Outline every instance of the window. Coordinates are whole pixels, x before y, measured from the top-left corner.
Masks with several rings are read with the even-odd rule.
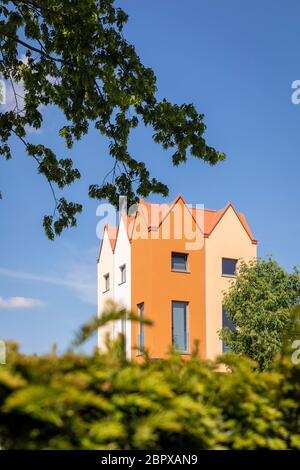
[[[139,324],[138,343],[138,349],[139,349],[138,353],[141,354],[143,353],[144,345],[145,347],[144,336],[144,322],[143,324],[144,316],[144,303],[141,303],[137,305],[138,309],[138,316],[140,320]]]
[[[229,276],[235,276],[236,274],[236,268],[237,260],[235,259],[226,258],[222,258],[222,275]]]
[[[224,328],[226,327],[233,331],[235,330],[235,326],[231,320],[228,317],[226,310],[224,306],[222,306],[222,327]],[[228,346],[226,346],[223,339],[223,344],[222,346],[223,352],[227,352],[231,350],[230,349]]]
[[[108,273],[103,276],[104,282],[104,288],[103,292],[107,292],[110,288],[109,275],[109,273]]]
[[[124,352],[126,355],[126,342],[127,344],[126,330],[127,316],[125,315],[121,320],[121,333],[123,338],[123,342]]]
[[[184,352],[188,352],[188,343],[187,320],[187,309],[188,303],[184,302],[172,301],[172,342],[175,347],[178,351]]]
[[[121,320],[121,332],[125,339],[126,337],[126,317],[123,317]]]
[[[187,263],[188,255],[183,253],[174,253],[173,251],[172,255],[172,259],[171,266],[172,271],[177,271],[186,272],[187,270]]]
[[[121,266],[120,267],[120,284],[125,283],[126,281],[126,266],[125,264]]]

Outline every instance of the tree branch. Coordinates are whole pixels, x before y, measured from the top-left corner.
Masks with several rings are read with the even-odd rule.
[[[14,37],[6,33],[4,33],[4,36],[10,39],[27,48],[30,50],[38,53],[44,57],[50,60],[61,63],[65,64],[65,61],[61,59],[57,58],[54,57],[46,53],[42,50],[35,47],[18,38],[19,37]]]
[[[55,204],[54,210],[53,213],[53,217],[55,216],[57,208],[58,202],[58,200],[56,196],[54,188],[51,181],[49,179],[46,175],[44,175],[50,187],[53,197]],[[27,148],[28,148],[28,144],[24,138],[19,135],[18,134],[13,128],[12,131],[20,140],[25,146]],[[38,164],[40,167],[40,162],[38,158],[34,155],[31,155]]]

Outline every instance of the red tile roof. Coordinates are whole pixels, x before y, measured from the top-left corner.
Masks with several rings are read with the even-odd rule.
[[[230,206],[233,209],[253,244],[257,244],[257,243],[250,229],[244,214],[238,213],[232,204],[228,203],[223,209],[218,210],[204,209],[204,236],[207,237],[211,234]],[[140,205],[146,210],[142,211],[146,218],[146,222],[148,225],[148,229],[159,226],[164,220],[177,202],[181,198],[184,203],[185,203],[182,197],[178,196],[172,203],[164,204],[158,214],[158,220],[151,220],[151,215],[154,216],[151,212],[152,206],[158,206],[158,204],[153,204],[140,199]],[[123,212],[122,217],[126,227],[129,240],[131,240],[134,223],[136,216],[128,216]],[[105,227],[107,231],[109,238],[112,250],[114,250],[118,233],[118,229],[107,224]],[[203,211],[202,209],[196,208],[191,208],[190,210],[193,217],[197,220],[197,211]]]
[[[107,231],[110,243],[112,249],[113,251],[115,247],[115,243],[117,238],[117,232],[118,232],[117,228],[112,226],[108,224],[106,224],[105,228]]]

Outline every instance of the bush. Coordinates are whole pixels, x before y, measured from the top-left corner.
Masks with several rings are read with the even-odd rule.
[[[20,353],[15,344],[8,345],[7,366],[0,366],[0,447],[7,449],[166,449],[170,450],[233,449],[300,449],[300,365],[291,363],[291,341],[286,341],[282,354],[278,355],[269,370],[260,372],[252,360],[228,353],[214,363],[201,361],[195,351],[190,361],[184,361],[172,350],[167,360],[150,361],[145,354],[145,362],[141,365],[126,360],[121,336],[115,343],[108,340],[108,350],[105,354],[96,351],[91,355],[69,351],[59,357],[54,353],[42,356],[28,356]],[[230,373],[223,373],[218,370],[224,363]]]

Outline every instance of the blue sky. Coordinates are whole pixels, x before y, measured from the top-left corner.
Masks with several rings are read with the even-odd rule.
[[[259,240],[259,255],[271,254],[288,270],[300,263],[298,243],[300,227],[299,214],[299,191],[300,107],[291,103],[292,82],[300,78],[298,46],[300,37],[299,25],[300,5],[296,0],[281,2],[253,0],[185,0],[154,0],[150,2],[132,1],[118,1],[131,17],[125,30],[128,40],[134,43],[144,63],[154,69],[158,79],[159,96],[178,103],[193,102],[206,117],[208,143],[227,154],[227,160],[216,167],[210,167],[192,158],[184,166],[173,168],[168,154],[151,141],[151,131],[139,129],[130,143],[132,152],[147,163],[151,170],[169,185],[171,200],[180,192],[188,203],[204,203],[206,207],[219,209],[230,201],[245,214],[255,235]],[[79,325],[96,312],[96,260],[99,243],[96,233],[96,202],[86,198],[89,183],[101,182],[105,173],[111,166],[106,140],[93,131],[70,151],[66,151],[62,139],[57,136],[57,131],[64,122],[59,112],[45,109],[45,121],[41,132],[29,135],[32,140],[50,145],[61,156],[71,155],[82,172],[82,179],[66,192],[67,196],[84,203],[84,210],[77,228],[66,232],[54,242],[47,241],[41,225],[43,214],[52,212],[53,206],[49,189],[20,144],[14,143],[14,158],[8,162],[0,161],[0,187],[4,197],[0,204],[0,339],[17,339],[25,352],[45,352],[57,341],[60,350],[67,347]],[[29,301],[17,309],[13,297],[25,297]]]

